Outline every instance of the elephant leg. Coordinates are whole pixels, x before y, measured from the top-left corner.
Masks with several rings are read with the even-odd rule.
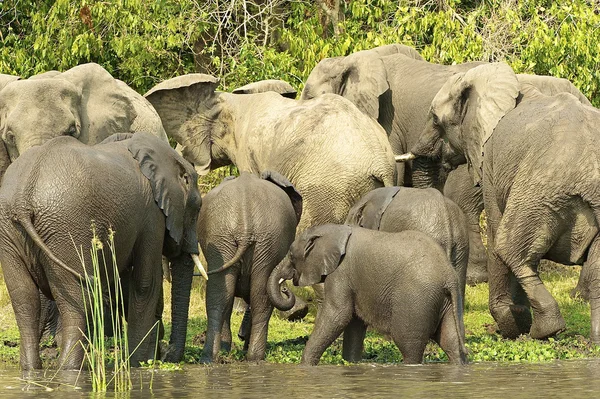
[[[489,304],[490,312],[497,323],[500,331],[503,337],[513,339],[517,337],[521,334],[525,334],[529,332],[532,322],[530,308],[526,306],[513,303],[511,295],[513,285],[510,280],[515,278],[511,271],[498,255],[495,249],[496,233],[502,216],[495,201],[495,196],[493,190],[488,187],[484,190],[487,218],[488,271],[489,275]]]
[[[465,215],[468,223],[469,245],[469,254],[467,270],[467,284],[472,285],[488,281],[487,260],[486,250],[483,244],[480,231],[480,217],[484,208],[482,188],[474,186],[466,165],[462,165],[449,174],[443,189],[443,194],[458,205]]]
[[[208,363],[214,361],[217,357],[222,344],[222,336],[225,335],[225,345],[231,347],[231,332],[229,323],[224,320],[229,320],[233,307],[235,287],[239,272],[237,267],[233,266],[227,270],[217,274],[211,275],[207,283],[206,292],[207,332],[205,344],[200,362]],[[221,266],[220,265],[213,268],[208,259],[209,265],[209,270],[213,270]]]
[[[223,321],[221,331],[220,345],[220,349],[228,353],[231,351],[232,343],[231,323],[231,319],[233,304],[230,306],[226,305],[225,309],[225,313],[223,315]]]
[[[324,352],[344,330],[353,316],[353,305],[350,293],[342,292],[341,288],[330,285],[326,285],[327,299],[318,310],[313,330],[306,344],[302,357],[301,364],[317,365],[321,357]]]
[[[548,291],[539,277],[537,267],[541,258],[551,247],[558,237],[559,231],[554,215],[557,210],[541,207],[531,209],[525,208],[520,200],[508,204],[503,215],[497,231],[493,251],[497,258],[509,267],[525,292],[533,310],[533,320],[530,332],[531,337],[540,339],[546,338],[564,330],[565,324],[556,301]],[[520,206],[511,206],[516,202]],[[538,203],[547,203],[542,201]]]
[[[250,307],[246,305],[242,322],[239,329],[238,334],[238,338],[243,341],[247,343],[251,326],[251,312]]]
[[[137,250],[129,282],[128,322],[128,338],[130,350],[135,350],[131,355],[131,364],[136,367],[142,361],[153,360],[159,358],[156,347],[157,337],[160,327],[160,318],[157,318],[157,311],[160,305],[160,297],[162,293],[162,246],[152,242]]]
[[[269,321],[273,310],[273,306],[270,301],[266,293],[267,275],[265,278],[252,280],[250,303],[251,315],[251,325],[250,336],[248,341],[248,351],[246,356],[248,361],[257,361],[264,360],[265,356],[267,342],[268,328]]]
[[[450,362],[456,364],[466,364],[467,360],[464,345],[463,347],[464,337],[464,333],[459,326],[456,325],[456,318],[451,304],[446,309],[435,335],[435,340],[448,356]]]
[[[583,266],[581,273],[584,277],[585,281],[584,285],[585,287],[586,296],[590,303],[591,313],[591,327],[590,340],[597,345],[600,344],[600,236],[596,236],[592,243],[588,252],[587,262]],[[582,278],[580,275],[580,282]]]
[[[85,314],[85,310],[62,301],[57,297],[57,304],[61,317],[62,322],[61,337],[61,350],[58,363],[62,369],[71,370],[79,369],[82,365],[84,354],[84,350],[83,343],[86,342],[83,333],[87,331],[87,326]],[[78,297],[79,305],[82,300]]]
[[[361,319],[354,315],[345,329],[343,333],[343,359],[349,362],[358,362],[362,359],[362,355],[364,347],[364,339],[366,334],[367,326]]]
[[[40,332],[39,328],[41,307],[39,290],[32,279],[25,265],[20,261],[12,258],[8,259],[5,255],[2,266],[5,283],[7,287],[15,315],[20,334],[20,363],[22,370],[41,369],[42,365],[39,352],[40,336]]]

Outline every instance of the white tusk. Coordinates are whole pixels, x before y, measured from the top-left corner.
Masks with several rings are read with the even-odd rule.
[[[405,162],[410,161],[415,159],[417,157],[412,153],[411,152],[404,154],[395,156],[395,161],[398,162]]]
[[[286,281],[282,278],[281,277],[278,283],[279,285],[283,282]]]
[[[201,275],[207,280],[208,280],[208,276],[206,272],[206,271],[201,263],[199,258],[197,254],[191,254],[192,260],[193,258],[194,263],[198,269]]]

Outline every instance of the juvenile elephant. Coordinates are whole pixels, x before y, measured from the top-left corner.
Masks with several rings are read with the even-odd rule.
[[[465,216],[458,206],[435,189],[419,189],[395,186],[375,189],[363,196],[351,209],[346,219],[346,224],[356,225],[370,229],[389,232],[399,232],[407,230],[414,230],[423,232],[436,240],[444,249],[453,267],[457,273],[461,293],[464,300],[465,284],[469,277],[467,270],[469,251],[469,238]]]
[[[168,134],[183,146],[183,155],[200,170],[207,172],[211,169],[233,163],[241,170],[258,174],[267,170],[276,170],[291,181],[303,198],[303,214],[298,227],[299,231],[311,225],[343,221],[351,205],[365,193],[374,188],[393,185],[395,169],[394,157],[384,131],[375,121],[362,113],[349,101],[337,95],[326,95],[310,101],[295,101],[274,92],[243,94],[214,92],[219,80],[208,75],[190,74],[164,81],[149,91],[146,96],[158,112]]]
[[[225,181],[205,195],[198,222],[200,245],[208,263],[208,274],[211,275],[206,287],[206,305],[208,321],[207,337],[202,359],[206,362],[213,361],[222,345],[228,351],[231,346],[230,320],[234,296],[243,298],[250,306],[251,323],[250,336],[246,338],[248,360],[264,360],[269,320],[273,309],[266,292],[268,276],[285,255],[295,236],[296,225],[300,219],[302,210],[302,198],[287,179],[275,172],[265,171],[260,178],[244,171],[238,178]]]
[[[24,80],[6,75],[0,77],[0,181],[8,164],[32,146],[40,145],[54,137],[63,136],[71,136],[86,144],[97,144],[112,134],[124,132],[136,132],[143,131],[154,135],[166,141],[167,138],[159,116],[147,100],[124,83],[114,78],[97,63],[79,65],[64,72],[50,71]]]
[[[114,135],[104,144],[89,146],[71,137],[55,138],[43,145],[34,147],[18,158],[8,169],[0,191],[0,260],[21,336],[21,366],[24,370],[42,367],[39,355],[40,292],[56,302],[62,323],[60,365],[68,369],[79,368],[83,359],[82,334],[86,329],[86,312],[82,299],[83,268],[81,254],[88,275],[92,275],[90,247],[93,236],[90,226],[93,221],[97,238],[106,245],[112,230],[119,277],[128,281],[128,327],[129,349],[139,347],[131,356],[132,365],[154,357],[155,328],[148,339],[142,340],[160,318],[157,314],[162,298],[162,278],[161,253],[172,261],[172,330],[167,360],[179,361],[183,355],[186,333],[190,291],[194,265],[193,258],[199,265],[196,223],[201,201],[194,169],[162,140],[145,133],[133,135]],[[104,289],[115,277],[110,269],[107,276],[102,273],[101,279]]]
[[[482,186],[484,203],[488,218],[488,267],[490,274],[490,310],[504,336],[512,338],[529,331],[533,338],[545,338],[565,329],[565,323],[556,302],[538,277],[537,266],[542,258],[565,264],[584,264],[582,274],[587,280],[591,310],[591,341],[600,343],[600,267],[598,234],[600,217],[597,168],[599,142],[597,128],[600,124],[600,111],[582,103],[580,98],[568,93],[547,96],[543,94],[530,84],[521,83],[508,65],[500,63],[481,66],[453,77],[442,88],[432,102],[427,127],[411,154],[435,165],[439,160],[437,152],[443,138],[458,153],[462,154],[473,183]],[[511,273],[515,277],[528,298],[521,298],[511,285]],[[434,185],[434,176],[429,175],[429,184]],[[532,323],[529,305],[534,309]]]
[[[457,276],[444,251],[437,242],[425,234],[417,231],[390,233],[366,229],[354,226],[328,224],[307,229],[293,243],[287,255],[271,274],[268,284],[269,295],[275,306],[285,308],[295,301],[292,293],[285,298],[280,291],[279,281],[293,279],[294,285],[305,286],[324,281],[326,295],[317,315],[314,328],[302,356],[302,363],[316,365],[325,349],[344,331],[343,358],[349,361],[358,361],[362,358],[363,342],[368,325],[391,337],[401,351],[405,363],[422,363],[426,344],[433,338],[440,345],[453,363],[466,364],[462,303]]]

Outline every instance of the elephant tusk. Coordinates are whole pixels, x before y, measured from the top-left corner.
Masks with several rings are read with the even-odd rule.
[[[281,277],[278,283],[279,285],[286,280],[282,278]]]
[[[201,275],[207,280],[208,280],[208,276],[206,272],[206,271],[201,263],[199,258],[197,254],[191,254],[192,260],[193,258],[194,263],[198,269]]]
[[[410,161],[415,159],[417,157],[412,153],[411,152],[404,154],[395,156],[395,161],[398,162],[405,162]]]

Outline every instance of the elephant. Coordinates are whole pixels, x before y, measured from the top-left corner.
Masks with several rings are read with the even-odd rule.
[[[59,360],[61,367],[68,369],[80,368],[83,357],[82,335],[86,328],[86,309],[82,302],[82,284],[92,272],[90,246],[93,240],[106,244],[112,234],[119,277],[128,283],[128,330],[129,348],[140,347],[130,355],[132,366],[153,357],[156,331],[153,327],[160,318],[162,298],[162,254],[171,260],[172,278],[172,329],[167,361],[181,361],[185,343],[190,293],[194,264],[199,266],[196,224],[201,202],[195,170],[166,143],[150,133],[113,135],[102,144],[89,146],[70,136],[54,138],[42,145],[33,147],[14,161],[7,170],[4,181],[0,188],[0,261],[21,336],[20,363],[23,370],[41,368],[39,353],[41,292],[48,298],[55,301],[60,315],[61,329],[59,342],[62,348]],[[110,270],[100,277],[104,290],[115,277]],[[152,330],[147,340],[142,338]]]
[[[343,222],[352,204],[364,194],[374,188],[393,185],[395,170],[394,156],[382,128],[373,120],[362,113],[349,101],[337,95],[325,95],[313,100],[301,101],[292,100],[274,92],[247,94],[235,94],[215,91],[219,79],[203,74],[189,74],[167,80],[154,87],[145,95],[160,115],[167,134],[183,146],[183,155],[203,173],[220,166],[235,164],[239,170],[258,174],[267,170],[277,171],[291,182],[303,198],[303,212],[297,230],[301,231],[311,225],[333,222]]]
[[[166,141],[168,140],[159,116],[147,100],[124,83],[114,78],[97,63],[79,65],[64,72],[51,71],[22,80],[17,77],[0,76],[0,133],[2,137],[0,145],[0,180],[9,164],[25,151],[35,145],[40,145],[54,137],[67,135],[74,137],[86,144],[97,144],[112,134],[117,133],[142,131],[153,134]]]
[[[600,300],[598,244],[599,199],[595,189],[597,182],[596,174],[597,142],[596,128],[600,122],[600,111],[581,102],[579,98],[569,93],[545,95],[528,83],[522,83],[507,64],[499,63],[481,66],[451,78],[434,98],[426,127],[419,141],[409,154],[434,164],[439,163],[439,148],[443,139],[458,153],[462,154],[473,183],[482,187],[484,203],[488,219],[488,262],[490,290],[490,310],[503,336],[513,338],[528,331],[533,338],[547,338],[565,329],[565,323],[556,302],[540,280],[536,267],[542,258],[565,264],[582,264],[591,306],[591,341],[600,344]],[[519,285],[510,285],[513,275]],[[534,312],[532,321],[529,304]]]
[[[436,240],[444,249],[448,258],[457,274],[461,294],[464,302],[465,288],[469,250],[469,238],[466,218],[458,206],[435,189],[420,189],[394,186],[375,189],[363,196],[351,209],[346,219],[346,224],[387,232],[399,232],[407,230],[413,230],[423,232]]]
[[[225,181],[205,195],[197,226],[201,249],[208,263],[208,280],[206,290],[206,303],[208,326],[202,361],[213,362],[222,346],[227,352],[231,347],[230,319],[235,296],[243,298],[250,306],[250,336],[245,338],[247,349],[247,359],[253,361],[264,360],[269,322],[273,308],[266,293],[267,280],[273,269],[283,258],[294,239],[296,227],[302,213],[302,198],[287,179],[274,171],[265,171],[259,177],[247,172],[242,172],[239,177]]]
[[[280,94],[284,97],[294,99],[296,98],[297,92],[289,83],[282,80],[269,79],[251,83],[235,89],[231,93],[238,94],[252,94],[261,93],[265,92],[272,91],[276,92]]]
[[[452,363],[466,364],[462,302],[458,278],[443,249],[435,240],[424,233],[410,230],[394,233],[371,230],[356,226],[327,224],[308,228],[293,242],[285,258],[276,267],[268,280],[268,293],[275,307],[284,309],[293,304],[295,297],[280,290],[280,281],[293,279],[294,285],[305,286],[325,280],[325,299],[317,314],[314,327],[302,355],[302,364],[316,365],[325,349],[343,332],[343,359],[354,362],[361,359],[367,326],[371,326],[381,333],[392,337],[403,356],[404,363],[422,363],[426,344],[433,338],[443,348]]]

